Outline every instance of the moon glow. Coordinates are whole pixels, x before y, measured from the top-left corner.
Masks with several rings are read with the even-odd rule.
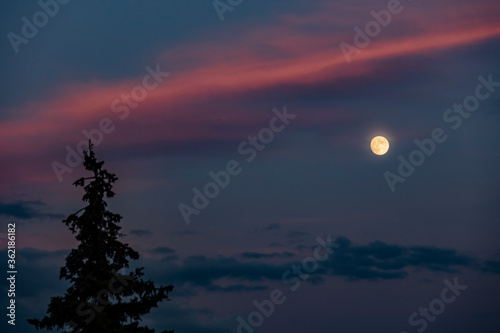
[[[371,141],[370,147],[373,153],[377,155],[382,155],[386,154],[389,149],[389,143],[387,139],[385,137],[381,136],[375,136]]]

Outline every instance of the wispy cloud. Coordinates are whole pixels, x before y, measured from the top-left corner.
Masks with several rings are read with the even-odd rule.
[[[133,229],[129,232],[134,235],[136,236],[143,237],[151,236],[153,233],[151,231],[142,229]]]
[[[60,219],[64,218],[64,215],[60,214],[49,213],[43,212],[43,208],[47,208],[49,206],[43,202],[39,200],[34,201],[16,201],[8,203],[0,201],[0,215],[26,220],[38,218],[45,219]]]

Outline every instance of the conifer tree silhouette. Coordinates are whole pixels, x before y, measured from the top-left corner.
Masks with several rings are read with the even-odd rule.
[[[155,333],[154,329],[139,326],[142,316],[149,313],[152,307],[156,307],[159,302],[169,299],[167,294],[173,290],[172,285],[156,287],[152,281],[143,281],[143,268],[138,268],[127,274],[119,273],[120,270],[129,268],[129,259],[137,260],[140,255],[129,246],[118,241],[124,235],[118,232],[121,228],[118,224],[123,217],[107,210],[107,204],[104,199],[114,197],[113,186],[118,178],[103,168],[104,161],[98,162],[94,153],[92,144],[89,140],[89,151],[84,151],[84,168],[94,174],[90,177],[77,179],[73,185],[83,187],[85,192],[83,199],[88,204],[76,213],[69,215],[64,221],[79,242],[78,248],[72,250],[66,259],[66,266],[61,268],[59,279],[67,279],[71,285],[63,296],[52,297],[45,317],[41,319],[28,319],[29,324],[34,325],[36,329],[61,330],[65,332],[94,333]],[[164,331],[161,333],[173,333],[173,331]]]

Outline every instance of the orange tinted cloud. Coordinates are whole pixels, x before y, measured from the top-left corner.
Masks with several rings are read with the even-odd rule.
[[[83,137],[81,130],[97,127],[103,117],[111,118],[118,128],[104,139],[108,145],[121,146],[132,143],[175,142],[198,140],[234,140],[244,138],[250,128],[264,124],[269,110],[265,110],[257,103],[249,105],[247,101],[252,94],[283,85],[317,83],[326,80],[334,81],[343,78],[358,78],[371,72],[380,60],[403,56],[430,53],[475,43],[500,36],[500,26],[488,14],[482,22],[479,17],[499,7],[494,2],[478,5],[470,3],[461,7],[450,7],[434,4],[435,10],[430,14],[435,21],[421,15],[423,7],[406,8],[393,22],[406,22],[402,32],[389,26],[365,49],[353,56],[353,64],[348,65],[338,45],[342,41],[352,43],[354,25],[362,26],[367,16],[349,18],[348,14],[338,21],[332,19],[342,17],[339,4],[329,5],[326,1],[315,13],[301,17],[286,14],[269,25],[251,29],[246,35],[232,37],[227,41],[184,45],[170,50],[158,56],[162,70],[173,72],[162,85],[148,93],[148,97],[122,121],[111,110],[112,102],[142,82],[142,76],[114,82],[67,83],[44,101],[32,101],[18,110],[10,110],[10,114],[30,114],[29,117],[6,120],[0,124],[0,148],[6,156],[21,156],[35,150],[40,152],[60,149],[63,158],[65,145],[75,146]],[[326,121],[341,121],[335,110],[308,111],[308,125],[322,124]],[[355,7],[355,14],[369,12],[369,6]],[[305,26],[315,25],[323,28],[319,31],[300,30]],[[341,33],[336,32],[334,23],[342,25]],[[451,24],[437,18],[454,18]]]

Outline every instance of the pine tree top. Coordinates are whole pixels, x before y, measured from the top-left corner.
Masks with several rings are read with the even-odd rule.
[[[93,150],[93,145],[89,140],[89,150],[84,152],[84,168],[93,174],[89,177],[82,177],[72,184],[83,188],[85,192],[82,199],[87,205],[75,213],[69,215],[63,222],[75,236],[79,243],[78,247],[72,250],[66,259],[66,266],[61,268],[59,279],[67,279],[71,285],[63,296],[52,297],[47,311],[48,315],[41,320],[35,319],[27,320],[38,329],[62,329],[66,332],[97,333],[154,333],[153,329],[139,326],[142,317],[164,300],[169,300],[168,295],[173,289],[172,285],[156,287],[153,281],[143,281],[143,267],[135,269],[127,274],[119,272],[129,268],[129,260],[139,260],[139,254],[128,245],[119,241],[124,235],[119,233],[122,216],[108,211],[105,199],[114,197],[113,184],[119,179],[114,175],[103,168],[104,162],[98,161]]]

